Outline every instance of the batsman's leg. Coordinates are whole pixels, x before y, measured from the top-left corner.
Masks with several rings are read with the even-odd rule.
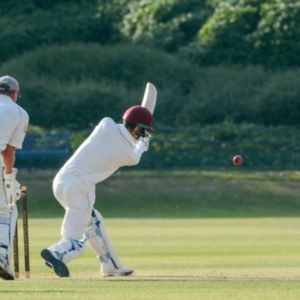
[[[97,210],[93,209],[92,214],[92,219],[84,235],[94,253],[97,255],[98,260],[101,265],[102,276],[125,276],[129,275],[133,273],[133,269],[126,267],[122,266],[115,251],[107,233],[102,216]]]
[[[18,234],[18,225],[16,221],[15,233],[13,243],[13,248],[14,266],[14,272],[15,278],[19,278],[20,275],[19,270],[19,251]]]
[[[51,246],[46,249],[43,249],[41,253],[42,258],[45,260],[47,266],[53,267],[55,273],[60,277],[69,277],[70,275],[67,265],[71,261],[80,257],[84,253],[85,247],[85,242],[80,241],[80,236],[82,239],[82,234],[78,236],[76,230],[75,233],[70,231],[69,236],[65,236],[66,230],[61,230],[65,233],[61,235],[63,237],[58,243]],[[72,224],[79,220],[82,215],[81,211],[75,209],[67,208],[63,225],[66,221],[72,230]],[[72,220],[71,225],[69,220]]]
[[[10,217],[10,230],[9,239],[8,256],[8,263],[10,264],[12,254],[14,237],[16,225],[17,220],[18,216],[18,212],[16,203],[12,204],[10,204],[10,212],[11,210]]]
[[[3,174],[1,164],[0,166],[1,170],[0,175],[0,231],[0,278],[7,280],[14,280],[14,275],[9,266],[9,262],[11,257],[13,240],[14,236],[16,222],[17,216],[17,209],[14,203],[12,213],[10,212],[10,208],[7,202],[5,190],[3,182]]]
[[[70,274],[67,265],[69,262],[80,257],[83,253],[85,249],[85,242],[81,241],[85,229],[90,219],[90,215],[92,207],[89,190],[87,191],[82,181],[78,178],[68,173],[59,174],[56,177],[53,184],[54,195],[61,204],[66,210],[61,230],[62,239],[56,244],[42,250],[41,255],[45,261],[47,266],[53,267],[55,273],[60,277],[68,277]]]
[[[68,268],[66,264],[75,259],[80,257],[84,253],[85,246],[84,242],[71,239],[72,238],[64,238],[59,241],[59,244],[55,244],[46,249],[43,249],[41,253],[42,258],[45,260],[47,266],[52,267],[55,273],[60,277],[69,277],[70,275]]]

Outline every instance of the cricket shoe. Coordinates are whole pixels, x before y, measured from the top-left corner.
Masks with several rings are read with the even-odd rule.
[[[41,256],[45,261],[47,266],[51,267],[53,268],[55,273],[60,277],[68,277],[70,276],[69,271],[66,265],[59,259],[57,255],[48,249],[43,249],[41,252]]]
[[[116,269],[111,260],[106,261],[108,262],[102,262],[101,265],[101,272],[103,277],[116,276],[127,276],[132,274],[134,270],[130,268],[122,266]]]
[[[4,280],[14,280],[14,275],[10,269],[7,263],[7,261],[1,254],[0,256],[0,278],[2,278]]]

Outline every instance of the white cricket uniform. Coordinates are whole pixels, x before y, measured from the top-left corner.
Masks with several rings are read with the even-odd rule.
[[[27,112],[18,105],[9,97],[5,95],[0,95],[0,153],[6,149],[8,144],[18,149],[22,149],[22,144],[27,130],[29,119]],[[10,215],[9,206],[6,198],[5,189],[3,182],[3,171],[4,165],[2,155],[0,154],[0,163],[1,167],[0,178],[1,183],[0,186],[0,254],[6,256],[6,252],[5,247],[8,246],[10,239],[9,225],[10,223]]]
[[[122,166],[129,166],[138,164],[143,152],[147,150],[145,143],[136,141],[123,124],[117,124],[110,118],[104,118],[96,127],[91,134],[77,150],[74,154],[65,164],[56,176],[53,183],[54,194],[57,199],[66,210],[61,232],[61,236],[77,240],[81,239],[91,219],[91,212],[93,208],[95,200],[95,184],[104,180]]]

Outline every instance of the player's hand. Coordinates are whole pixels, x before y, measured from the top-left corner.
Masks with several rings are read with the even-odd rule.
[[[147,151],[149,147],[150,138],[148,137],[143,137],[139,139],[141,140],[140,141],[143,143],[144,143],[145,150],[143,151]]]
[[[16,180],[17,169],[15,168],[14,167],[12,173],[8,174],[4,174],[4,182],[6,191],[7,199],[8,203],[10,204],[14,203],[21,198],[21,187],[20,183]]]

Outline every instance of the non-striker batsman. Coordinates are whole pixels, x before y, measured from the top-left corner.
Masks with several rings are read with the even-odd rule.
[[[132,273],[133,269],[123,266],[118,258],[107,233],[101,213],[94,208],[95,198],[95,185],[103,181],[122,166],[130,166],[138,164],[143,152],[148,150],[150,134],[147,132],[153,132],[152,123],[152,114],[146,107],[134,106],[125,111],[123,118],[123,124],[116,124],[112,119],[107,117],[101,120],[94,130],[61,169],[53,180],[53,189],[55,197],[65,209],[65,214],[61,230],[62,239],[57,243],[41,251],[41,255],[47,265],[53,268],[55,273],[60,277],[69,277],[68,263],[82,255],[87,241],[96,255],[101,267],[102,276],[126,276]]]
[[[17,217],[17,208],[15,202],[21,197],[21,186],[16,180],[17,169],[13,168],[15,160],[15,149],[22,149],[22,144],[27,130],[29,118],[27,112],[18,105],[16,103],[19,96],[19,85],[16,79],[8,75],[0,78],[0,170],[0,179],[2,183],[0,186],[0,278],[7,280],[14,280],[14,273],[9,269],[9,264],[12,252],[14,234]]]

